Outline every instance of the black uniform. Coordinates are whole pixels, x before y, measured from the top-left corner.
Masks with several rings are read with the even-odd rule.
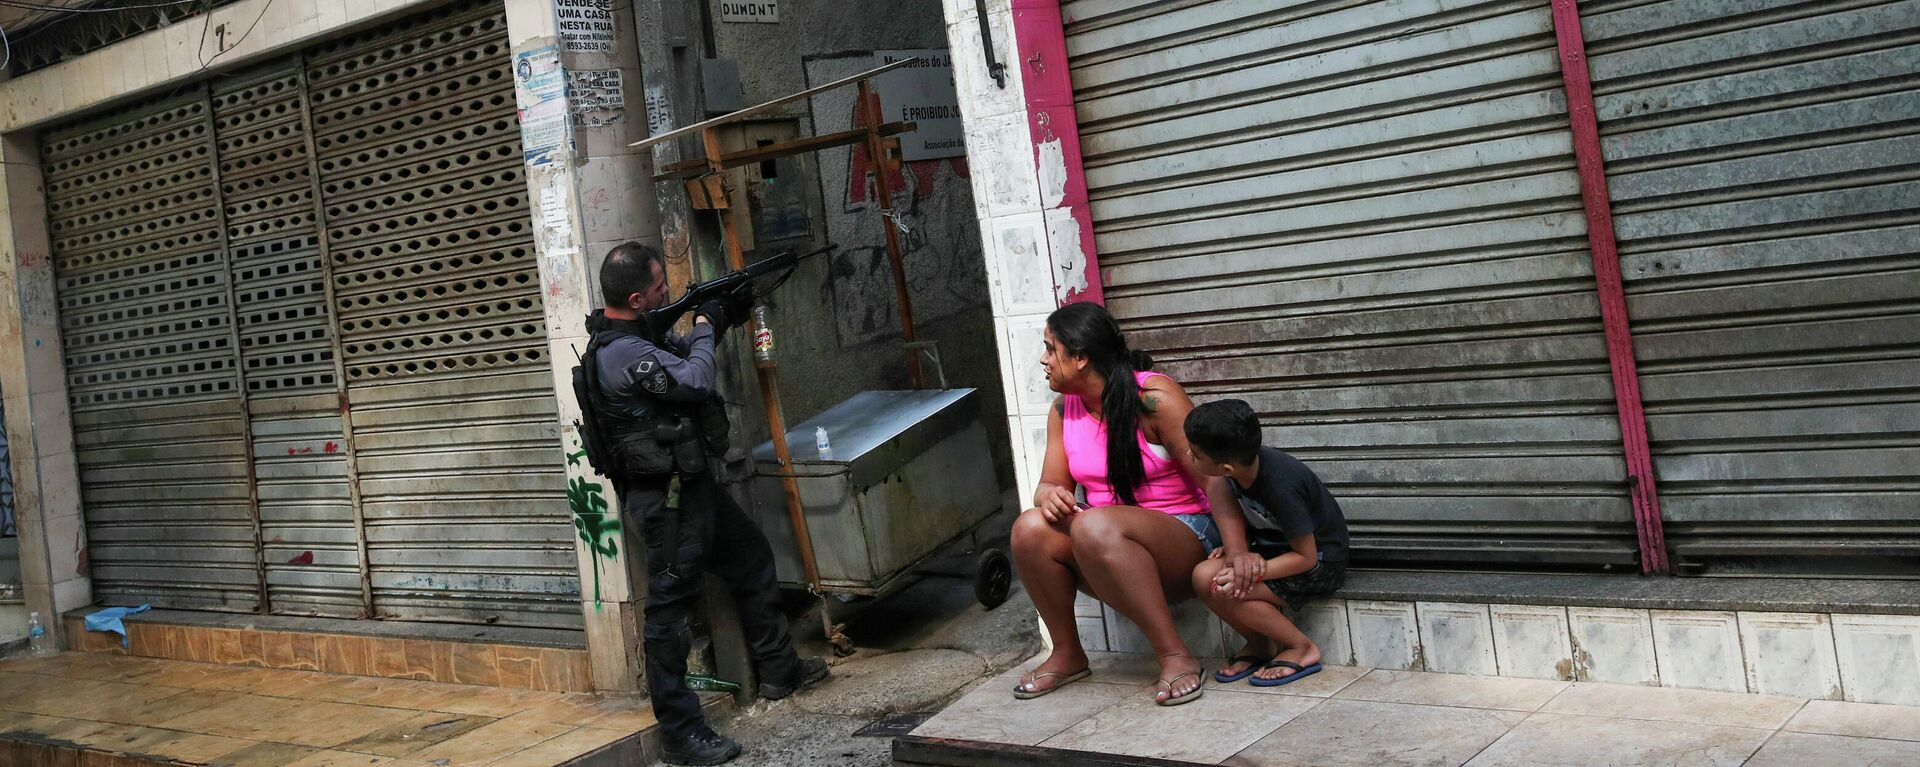
[[[719,577],[734,598],[753,663],[762,679],[789,679],[799,672],[787,622],[778,605],[775,567],[769,542],[705,465],[720,452],[725,430],[723,414],[716,415],[714,328],[700,323],[689,335],[662,334],[656,344],[643,322],[612,321],[597,312],[588,320],[596,348],[598,425],[611,442],[656,449],[619,449],[633,468],[615,479],[629,536],[637,529],[644,538],[648,591],[643,629],[647,684],[657,718],[668,736],[684,737],[703,724],[698,698],[683,682],[691,643],[691,618],[706,573]]]

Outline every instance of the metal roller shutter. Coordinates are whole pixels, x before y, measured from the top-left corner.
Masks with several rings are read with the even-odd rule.
[[[212,113],[204,87],[190,94],[118,112],[110,118],[50,132],[42,136],[43,168],[75,440],[95,594],[106,603],[240,611],[257,610],[261,597],[256,524],[252,510],[245,405],[239,379],[237,341],[221,220]]]
[[[357,617],[366,615],[358,526],[355,519],[332,330],[321,258],[302,75],[296,60],[215,82],[213,104],[228,252],[233,272],[243,374],[248,397],[253,464],[269,604],[273,612]]]
[[[1085,166],[1108,305],[1140,348],[1152,349],[1197,398],[1243,397],[1261,413],[1268,441],[1309,461],[1332,485],[1352,520],[1356,558],[1365,562],[1451,561],[1566,566],[1628,565],[1637,559],[1615,413],[1547,0],[1344,0],[1335,2],[1082,0],[1063,5]]]
[[[382,617],[550,626],[579,624],[579,587],[530,221],[503,13],[498,3],[454,5],[381,30],[310,50],[306,64],[319,173],[375,610]]]
[[[1582,3],[1601,128],[1670,547],[1681,567],[1819,574],[1920,574],[1920,92],[1920,2],[1744,0],[1736,3],[1642,2]]]

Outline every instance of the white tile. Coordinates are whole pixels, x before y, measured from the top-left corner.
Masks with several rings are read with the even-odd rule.
[[[1107,652],[1113,649],[1108,640],[1106,623],[1102,616],[1076,616],[1076,622],[1083,650],[1090,652]]]
[[[1024,499],[1030,500],[1039,480],[1043,468],[1047,446],[1048,419],[1044,416],[1024,416],[1019,419],[1018,429],[1013,433],[1014,438],[1022,440],[1023,464],[1016,469],[1025,471],[1026,481],[1022,484]]]
[[[1660,681],[1649,616],[1646,610],[1570,607],[1568,613],[1576,676],[1578,680],[1657,686]]]
[[[62,454],[71,454],[74,449],[71,417],[68,399],[53,390],[31,396],[28,401],[33,427],[33,443],[39,456],[45,458]],[[51,353],[58,356],[60,347],[57,339],[47,339],[47,345],[55,347]]]
[[[61,614],[90,605],[93,601],[90,578],[86,577],[76,577],[53,584],[54,611]]]
[[[1101,617],[1104,613],[1104,606],[1099,600],[1088,594],[1077,592],[1074,604],[1075,615],[1079,617]]]
[[[970,173],[974,181],[976,196],[984,200],[986,213],[992,218],[1039,211],[1039,196],[1031,134],[1026,122],[1026,113],[1021,112],[981,119],[968,126],[967,141]]]
[[[974,19],[950,28],[955,86],[965,117],[969,121],[1019,111],[1025,107],[1024,85],[1016,51],[1018,42],[1011,30],[1011,11],[989,11],[988,18],[996,60],[1005,67],[1004,87],[995,82],[987,70],[978,21]]]
[[[1897,740],[1920,741],[1920,708],[1879,704],[1869,704],[1824,700],[1812,700],[1783,727],[1790,731]]]
[[[1051,262],[1047,249],[1045,220],[1038,212],[990,219],[989,260],[989,278],[995,289],[996,313],[1011,315],[1050,312],[1054,307]]]
[[[1006,325],[1007,319],[1003,316],[996,315],[993,321],[993,336],[1005,410],[1008,414],[1017,416],[1019,412],[1014,386],[1014,373],[1007,341],[1009,337]]]
[[[1492,605],[1490,609],[1498,672],[1502,676],[1543,679],[1572,680],[1574,668],[1566,608],[1554,606]]]
[[[1293,718],[1319,704],[1319,700],[1306,697],[1262,695],[1215,687],[1193,701],[1170,708],[1156,705],[1151,695],[1137,694],[1041,743],[1042,747],[1175,760],[1181,763],[1217,764],[1256,742]]]
[[[1074,217],[1075,210],[1068,208],[1054,208],[1045,212],[1049,254],[1051,258],[1054,296],[1059,302],[1065,303],[1075,294],[1087,290],[1090,284],[1099,282],[1098,275],[1088,273],[1093,260],[1089,255],[1094,243],[1086,240],[1080,221]]]
[[[1195,599],[1172,606],[1171,611],[1176,629],[1192,654],[1201,657],[1211,656],[1221,644],[1220,624],[1216,617]],[[1102,606],[1108,633],[1109,649],[1114,652],[1156,654],[1155,649],[1138,627],[1109,606]]]
[[[84,521],[76,506],[73,512],[43,518],[45,522],[44,528],[48,551],[51,577],[55,582],[75,578],[84,578],[89,574],[81,556],[87,547]],[[42,487],[48,490],[42,497],[48,497],[59,485],[71,483],[43,481]],[[46,479],[44,471],[41,478]]]
[[[1354,648],[1351,638],[1345,600],[1319,600],[1310,603],[1298,613],[1299,628],[1321,649],[1324,662],[1330,665],[1354,665]]]
[[[1842,687],[1830,620],[1826,615],[1807,613],[1766,613],[1740,612],[1738,618],[1749,690],[1756,693],[1836,700],[1842,699]]]
[[[1920,706],[1920,616],[1862,615],[1833,615],[1833,624],[1837,653],[1846,701]]]
[[[1346,605],[1355,665],[1386,669],[1417,670],[1422,668],[1418,643],[1418,623],[1414,604],[1405,602],[1350,601]]]
[[[1044,347],[1045,315],[1031,315],[1023,317],[1007,319],[1004,324],[1003,343],[1006,349],[1012,376],[1010,387],[1014,393],[1014,413],[1024,416],[1046,416],[1058,396],[1049,387],[1040,361]]]
[[[1657,662],[1661,671],[1661,685],[1668,687],[1746,692],[1747,688],[1736,616],[1730,612],[1708,611],[1668,611],[1656,610],[1651,612]]]
[[[1492,629],[1487,604],[1421,602],[1416,604],[1420,629],[1420,641],[1426,671],[1472,674],[1491,676],[1497,674]]]
[[[57,454],[39,456],[39,466],[41,514],[51,519],[67,517],[78,520],[82,512],[79,490],[80,484],[77,466],[77,455],[71,451]],[[61,531],[63,538],[50,540],[64,541],[58,545],[65,547],[73,545],[76,540],[84,546],[85,534],[73,535],[74,531]],[[36,437],[40,430],[36,428]]]

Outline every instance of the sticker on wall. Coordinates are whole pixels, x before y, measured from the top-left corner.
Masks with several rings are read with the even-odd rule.
[[[552,164],[554,152],[570,148],[570,135],[565,94],[566,82],[565,73],[560,64],[557,47],[549,45],[516,54],[514,68],[517,110],[521,128],[525,164],[531,166]]]
[[[556,0],[555,5],[558,26],[563,48],[568,53],[609,53],[613,51],[615,28],[613,17],[614,0]]]
[[[779,0],[761,0],[757,1],[735,0],[721,0],[720,5],[720,18],[721,22],[744,23],[779,23]]]

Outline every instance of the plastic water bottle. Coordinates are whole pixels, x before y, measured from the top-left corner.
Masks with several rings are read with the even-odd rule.
[[[819,459],[828,460],[832,458],[832,449],[828,432],[824,427],[818,427],[815,434],[816,440],[816,449]]]
[[[44,656],[52,654],[51,639],[42,623],[38,611],[30,612],[28,630],[30,639],[29,648],[31,656]]]

